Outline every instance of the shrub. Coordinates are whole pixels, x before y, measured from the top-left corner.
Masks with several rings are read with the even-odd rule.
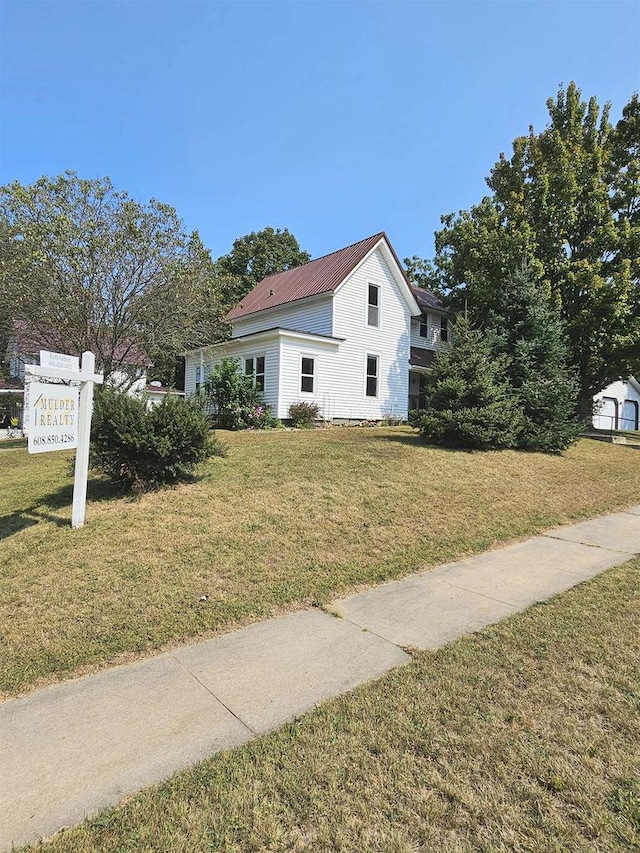
[[[142,400],[110,389],[104,389],[96,395],[91,430],[91,466],[105,474],[125,491],[144,492],[189,478],[196,464],[213,455],[222,455],[223,451],[210,431],[208,421],[201,404],[197,400],[168,397],[155,407],[148,409]]]
[[[253,407],[244,411],[243,415],[244,427],[251,429],[274,429],[282,427],[282,423],[274,417],[269,406],[261,404]]]
[[[268,408],[264,405],[261,391],[255,387],[253,377],[245,375],[242,371],[240,360],[235,358],[226,358],[214,367],[204,386],[205,398],[212,406],[217,415],[217,422],[221,428],[233,430],[244,429],[248,427],[261,428],[262,414],[268,412]],[[268,420],[271,416],[269,412],[264,419]]]
[[[319,408],[317,404],[305,402],[298,402],[290,405],[289,410],[289,416],[292,422],[292,426],[302,428],[311,428],[315,426],[315,422],[319,417]]]

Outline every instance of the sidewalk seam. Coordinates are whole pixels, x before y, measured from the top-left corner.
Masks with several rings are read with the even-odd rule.
[[[214,694],[210,688],[196,676],[194,672],[187,667],[181,660],[174,655],[170,657],[183,668],[211,697],[231,714],[244,727],[255,737],[259,737],[259,733],[255,731],[240,717],[218,697]]]
[[[638,556],[638,551],[628,551],[623,548],[610,548],[598,545],[587,543],[577,539],[569,539],[558,536],[554,536],[549,533],[543,533],[542,536],[558,541],[569,542],[600,550],[623,555]],[[630,515],[633,517],[633,513],[627,513]]]

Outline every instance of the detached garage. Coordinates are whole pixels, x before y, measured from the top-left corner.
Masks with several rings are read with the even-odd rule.
[[[593,426],[598,429],[605,430],[640,430],[640,384],[633,376],[624,381],[620,380],[610,385],[594,397],[594,409]]]

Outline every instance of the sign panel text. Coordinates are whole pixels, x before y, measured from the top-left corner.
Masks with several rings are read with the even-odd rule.
[[[78,440],[79,387],[75,386],[31,382],[29,386],[29,413],[28,452],[35,453],[77,448]]]

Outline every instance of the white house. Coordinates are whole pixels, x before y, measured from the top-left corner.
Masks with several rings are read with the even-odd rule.
[[[630,377],[626,380],[619,380],[608,386],[594,397],[594,407],[593,426],[598,429],[607,430],[640,430],[640,383],[634,377]]]
[[[323,418],[337,421],[378,420],[388,416],[405,419],[409,409],[418,407],[421,395],[421,376],[432,363],[436,349],[449,337],[446,311],[432,294],[412,287],[385,233],[379,233],[300,267],[264,278],[226,317],[232,324],[231,340],[185,353],[185,393],[195,395],[214,365],[226,357],[239,358],[246,374],[251,375],[276,417],[287,419],[291,403],[306,401],[316,403]]]

